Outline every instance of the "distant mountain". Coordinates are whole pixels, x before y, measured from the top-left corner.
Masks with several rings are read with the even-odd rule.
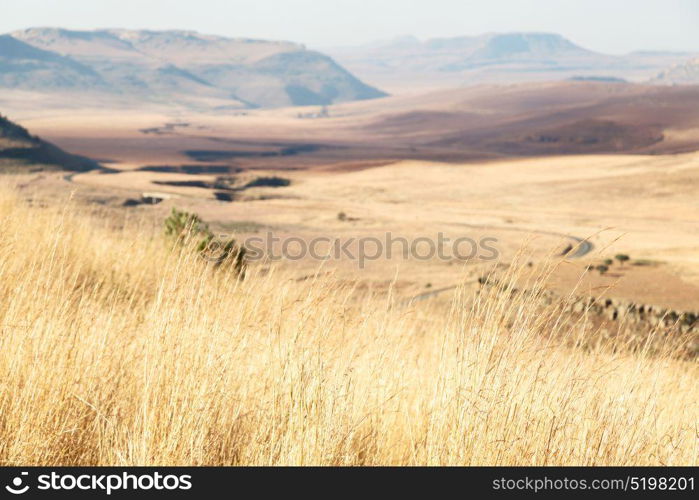
[[[688,59],[692,54],[649,52],[641,52],[620,56],[606,55],[582,48],[558,34],[546,33],[491,33],[478,36],[430,39],[422,41],[414,37],[401,37],[395,40],[358,47],[329,49],[329,53],[352,72],[366,81],[389,88],[404,86],[404,82],[425,87],[449,87],[478,83],[505,83],[544,80],[561,80],[574,77],[616,78],[634,81],[646,80],[668,65]]]
[[[204,99],[229,107],[268,107],[294,105],[322,105],[340,102],[381,97],[386,94],[361,82],[329,57],[294,43],[230,38],[206,35],[185,31],[140,31],[118,30],[74,31],[56,28],[31,28],[0,37],[0,86],[49,92],[70,90],[91,91],[158,101]]]
[[[677,64],[658,74],[654,80],[654,83],[669,84],[690,84],[699,85],[699,58],[695,58],[682,64]]]
[[[622,78],[612,77],[588,76],[574,76],[568,79],[571,81],[586,82],[609,83],[629,83]]]
[[[68,153],[50,143],[30,134],[26,129],[14,123],[0,115],[0,172],[9,169],[14,170],[28,168],[57,168],[75,171],[84,171],[101,168],[98,164],[90,159]]]
[[[475,38],[469,37],[428,40],[425,45],[428,49],[447,50],[455,50],[459,52],[458,59],[449,64],[442,66],[443,70],[452,71],[480,65],[499,64],[524,61],[547,64],[557,64],[561,59],[568,58],[577,60],[595,57],[594,53],[577,46],[559,35],[553,34],[525,33],[513,33],[511,34],[490,34]]]
[[[62,56],[53,52],[40,49],[7,35],[0,35],[0,86],[22,88],[31,90],[49,88],[59,89],[86,88],[97,88],[104,85],[100,75],[90,68],[68,57]]]

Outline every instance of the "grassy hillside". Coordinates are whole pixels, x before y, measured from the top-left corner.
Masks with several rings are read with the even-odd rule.
[[[252,268],[242,283],[229,274],[213,271],[191,254],[171,252],[160,235],[147,232],[137,220],[114,232],[70,205],[45,209],[25,207],[8,188],[1,188],[0,207],[5,237],[0,240],[0,375],[0,461],[5,464],[102,465],[293,464],[697,464],[697,363],[625,351],[622,344],[575,348],[569,345],[583,330],[578,326],[564,326],[554,309],[541,311],[526,300],[486,296],[468,309],[459,294],[446,312],[428,305],[404,306],[389,299],[360,294],[330,277],[299,282],[275,271],[264,275]]]
[[[31,134],[24,128],[14,123],[0,115],[0,172],[15,171],[22,171],[28,168],[35,169],[63,169],[77,171],[85,171],[100,167],[97,163],[87,158],[70,154],[51,144]]]

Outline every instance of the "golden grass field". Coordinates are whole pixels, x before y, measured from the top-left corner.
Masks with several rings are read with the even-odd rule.
[[[210,268],[191,252],[173,251],[159,231],[135,217],[122,219],[119,227],[68,199],[45,207],[30,206],[6,185],[0,191],[0,218],[3,222],[0,258],[0,461],[4,465],[150,465],[289,464],[312,465],[406,464],[525,465],[696,465],[699,461],[699,398],[696,362],[681,361],[668,352],[629,350],[613,339],[577,348],[586,323],[564,321],[555,307],[541,309],[532,299],[485,293],[471,302],[464,290],[457,290],[448,301],[426,301],[405,305],[391,293],[376,295],[330,273],[299,282],[280,267],[251,266],[244,281]],[[533,268],[518,265],[514,255],[509,278],[516,280]]]

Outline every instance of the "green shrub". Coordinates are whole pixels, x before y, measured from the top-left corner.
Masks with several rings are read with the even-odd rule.
[[[188,241],[193,237],[203,233],[208,234],[209,232],[208,225],[204,223],[202,219],[196,214],[178,210],[173,208],[171,214],[166,218],[164,223],[165,227],[165,234],[170,237],[175,238],[178,243],[183,243]]]
[[[630,258],[628,255],[624,254],[617,254],[615,257],[616,260],[622,265],[626,262],[630,260]]]
[[[245,264],[245,248],[238,245],[235,239],[226,239],[222,237],[216,237],[211,231],[206,223],[196,214],[174,208],[164,223],[166,236],[173,238],[176,244],[184,246],[192,245],[202,258],[216,267],[229,267],[239,276],[243,276]]]

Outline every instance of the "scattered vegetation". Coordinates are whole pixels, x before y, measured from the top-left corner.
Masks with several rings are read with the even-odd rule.
[[[282,187],[290,185],[290,180],[278,177],[259,177],[245,184],[239,185],[237,177],[230,176],[219,176],[213,182],[204,180],[152,181],[156,184],[178,187],[190,187],[214,190],[213,194],[216,200],[230,202],[236,200],[236,193],[241,192],[249,188],[258,187]]]
[[[596,265],[592,264],[588,264],[585,269],[588,272],[594,270],[600,271],[600,274],[605,274],[614,265],[614,259],[607,258],[602,261],[602,264]],[[620,264],[623,268],[623,264],[629,261],[630,257],[625,254],[618,254],[614,257]],[[638,264],[634,263],[634,265],[642,265]]]
[[[290,185],[291,181],[288,179],[275,176],[269,177],[259,177],[247,183],[244,187],[244,189],[256,187],[285,187]]]

